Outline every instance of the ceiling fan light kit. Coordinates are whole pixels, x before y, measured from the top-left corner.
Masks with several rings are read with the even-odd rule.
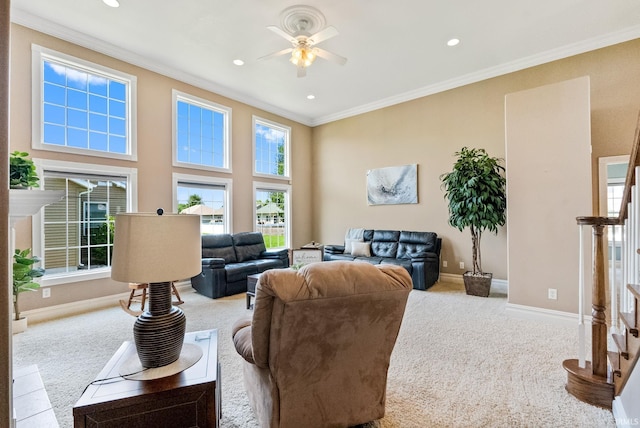
[[[323,14],[318,10],[310,6],[298,5],[285,9],[281,14],[281,27],[269,26],[267,28],[290,42],[293,46],[265,56],[259,59],[267,59],[291,53],[289,61],[298,68],[298,77],[304,77],[306,73],[306,68],[313,64],[317,56],[344,66],[347,59],[331,52],[318,48],[316,44],[338,35],[338,31],[332,26],[325,27],[326,20]]]

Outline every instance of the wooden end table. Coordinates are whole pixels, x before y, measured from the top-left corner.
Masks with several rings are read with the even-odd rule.
[[[220,367],[218,361],[217,330],[186,333],[185,343],[191,343],[200,347],[203,355],[195,364],[179,373],[169,376],[152,380],[112,380],[89,385],[73,408],[74,427],[117,427],[137,428],[150,427],[159,428],[218,427],[221,414],[220,377]],[[100,372],[96,380],[120,377],[120,368],[136,351],[134,343],[127,340],[119,349]]]

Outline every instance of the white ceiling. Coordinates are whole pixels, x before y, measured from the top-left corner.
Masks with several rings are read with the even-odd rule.
[[[286,0],[120,0],[120,8],[110,8],[100,0],[12,0],[12,21],[198,86],[311,126],[317,125],[583,52],[640,37],[640,0],[548,0],[526,1],[501,0],[309,0],[304,3],[320,10],[339,34],[318,46],[349,59],[343,67],[319,58],[308,70],[305,78],[296,78],[296,68],[283,56],[259,62],[257,58],[290,46],[287,41],[267,29],[268,25],[281,26],[280,14],[285,8],[300,3]],[[454,37],[462,41],[457,47],[448,47],[445,42]],[[246,62],[242,67],[235,66],[232,61],[239,58]],[[316,95],[314,100],[306,99],[309,94]]]

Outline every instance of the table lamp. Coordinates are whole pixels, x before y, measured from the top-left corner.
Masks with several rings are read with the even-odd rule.
[[[172,363],[180,357],[185,334],[186,318],[182,310],[172,305],[172,281],[189,278],[201,272],[201,248],[200,215],[164,214],[161,208],[156,213],[131,213],[117,214],[115,220],[115,233],[111,272],[111,278],[117,281],[148,284],[149,303],[148,310],[142,313],[135,322],[133,331],[137,353],[143,368],[158,368]]]

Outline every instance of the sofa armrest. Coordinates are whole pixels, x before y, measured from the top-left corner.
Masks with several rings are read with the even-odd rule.
[[[204,270],[204,268],[215,269],[224,268],[225,264],[225,262],[223,258],[203,258],[202,261],[202,266]]]
[[[274,250],[268,250],[264,251],[260,254],[259,258],[268,259],[288,259],[289,255],[289,250],[287,249],[278,249]]]
[[[344,245],[327,245],[323,248],[325,253],[334,254],[343,254],[345,249]]]

